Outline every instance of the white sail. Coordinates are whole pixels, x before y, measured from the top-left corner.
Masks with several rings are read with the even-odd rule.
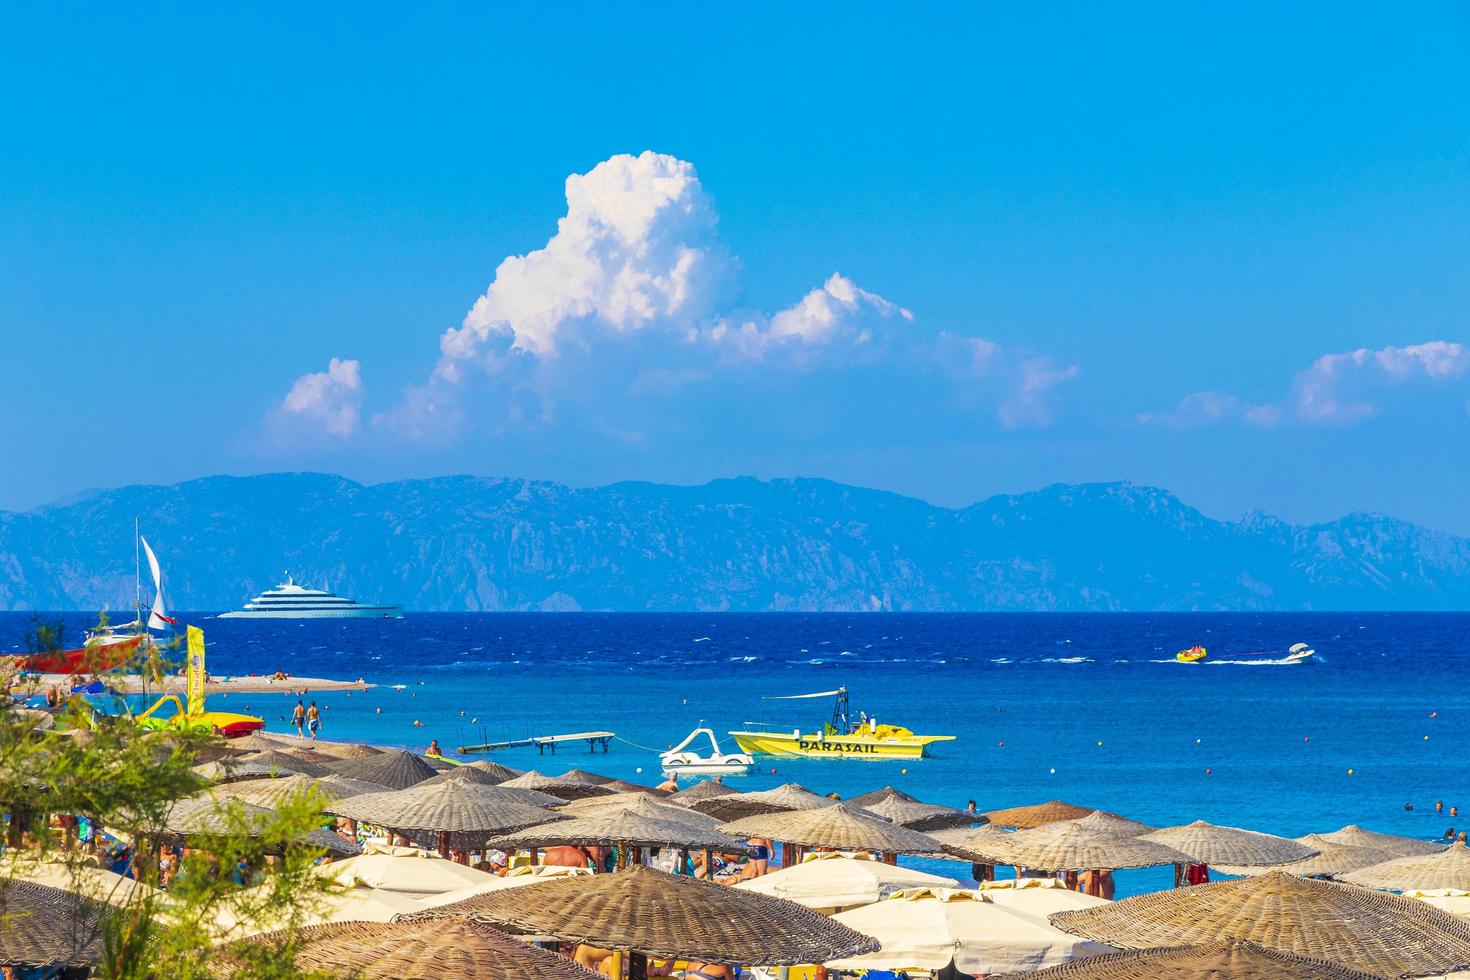
[[[176,621],[167,616],[162,587],[160,565],[153,550],[146,540],[140,534],[139,539],[148,562],[155,586],[155,596],[148,619],[148,629],[164,630]]]

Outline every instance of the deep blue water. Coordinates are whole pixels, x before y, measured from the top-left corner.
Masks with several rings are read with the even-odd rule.
[[[313,695],[326,708],[324,737],[360,739],[421,749],[432,736],[447,747],[535,734],[607,729],[626,739],[592,759],[579,746],[539,759],[531,749],[497,754],[508,765],[556,773],[576,765],[645,783],[657,777],[656,748],[676,742],[703,720],[722,733],[752,720],[806,728],[827,718],[827,702],[768,702],[761,697],[848,687],[855,708],[919,731],[958,735],[920,763],[775,760],[740,785],[762,789],[787,780],[845,796],[891,783],[922,799],[959,806],[974,798],[982,810],[1061,798],[1163,826],[1199,819],[1295,836],[1356,823],[1384,831],[1438,838],[1450,826],[1470,827],[1470,795],[1463,752],[1470,741],[1470,659],[1463,652],[1470,614],[1000,614],[996,615],[420,614],[397,621],[243,621],[184,615],[205,630],[212,674],[284,671],[303,676],[368,679],[384,686],[367,693]],[[262,714],[271,728],[284,729],[291,696],[229,695],[218,707]],[[16,648],[28,617],[0,613],[0,649]],[[1315,646],[1320,662],[1295,665],[1270,662],[1299,640]],[[1209,647],[1210,661],[1199,666],[1173,663],[1173,652],[1196,642]],[[1159,883],[1152,871],[1119,876],[1128,891]],[[1467,807],[1458,821],[1447,816],[1451,804]]]

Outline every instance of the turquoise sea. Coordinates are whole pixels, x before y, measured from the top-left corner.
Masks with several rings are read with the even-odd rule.
[[[525,748],[497,753],[499,762],[554,774],[576,766],[636,781],[657,780],[657,753],[703,722],[721,733],[758,720],[784,728],[816,726],[831,712],[827,701],[772,702],[762,698],[848,687],[855,709],[917,731],[957,735],[920,762],[765,760],[759,773],[734,784],[758,790],[789,781],[845,796],[892,784],[924,800],[962,807],[973,798],[981,810],[1058,799],[1111,810],[1159,826],[1199,819],[1294,836],[1355,823],[1384,831],[1438,839],[1450,826],[1470,830],[1470,783],[1464,751],[1470,743],[1470,614],[412,614],[399,621],[246,621],[182,614],[205,631],[212,674],[273,673],[372,681],[381,686],[368,692],[311,695],[324,707],[325,737],[422,748],[434,737],[445,747],[538,734],[610,729],[619,735],[605,755],[569,745],[552,758]],[[216,706],[263,715],[270,729],[284,730],[294,696],[273,694],[224,696]],[[29,618],[24,613],[0,613],[0,649],[17,649]],[[1166,871],[1120,873],[1121,892],[1165,885]],[[1286,665],[1278,660],[1299,640],[1318,650],[1318,662]],[[1175,663],[1173,653],[1199,642],[1210,654],[1199,666]],[[90,619],[78,614],[66,617],[77,636]],[[964,866],[933,864],[951,875]]]

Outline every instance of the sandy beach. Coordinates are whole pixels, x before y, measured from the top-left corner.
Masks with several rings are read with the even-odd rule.
[[[235,676],[214,678],[206,683],[206,693],[263,693],[298,694],[326,691],[364,691],[376,686],[361,679],[347,680],[293,676],[280,680],[267,676]],[[126,693],[142,693],[146,691],[163,694],[184,692],[184,677],[175,675],[167,677],[161,686],[150,682],[145,684],[144,678],[137,675],[109,677],[109,684]],[[68,679],[64,674],[42,674],[37,682],[36,689],[41,691],[51,684],[64,685]]]

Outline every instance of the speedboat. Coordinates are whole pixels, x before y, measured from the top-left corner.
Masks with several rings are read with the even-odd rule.
[[[1311,659],[1315,654],[1315,650],[1309,647],[1308,644],[1299,642],[1291,646],[1288,651],[1288,655],[1283,661],[1291,663],[1305,662]]]
[[[747,775],[754,769],[755,761],[752,755],[744,753],[723,754],[715,735],[709,727],[695,728],[680,744],[659,755],[664,775],[688,774],[693,775]],[[689,747],[702,736],[707,737],[711,753],[704,757]]]
[[[836,690],[811,694],[767,698],[763,700],[786,700],[835,697],[832,720],[816,732],[803,733],[799,728],[788,731],[750,729],[730,732],[742,750],[752,753],[815,758],[850,758],[872,760],[924,758],[931,743],[955,739],[953,735],[917,735],[907,728],[879,723],[862,712],[855,722],[851,717],[847,689],[843,687]]]

